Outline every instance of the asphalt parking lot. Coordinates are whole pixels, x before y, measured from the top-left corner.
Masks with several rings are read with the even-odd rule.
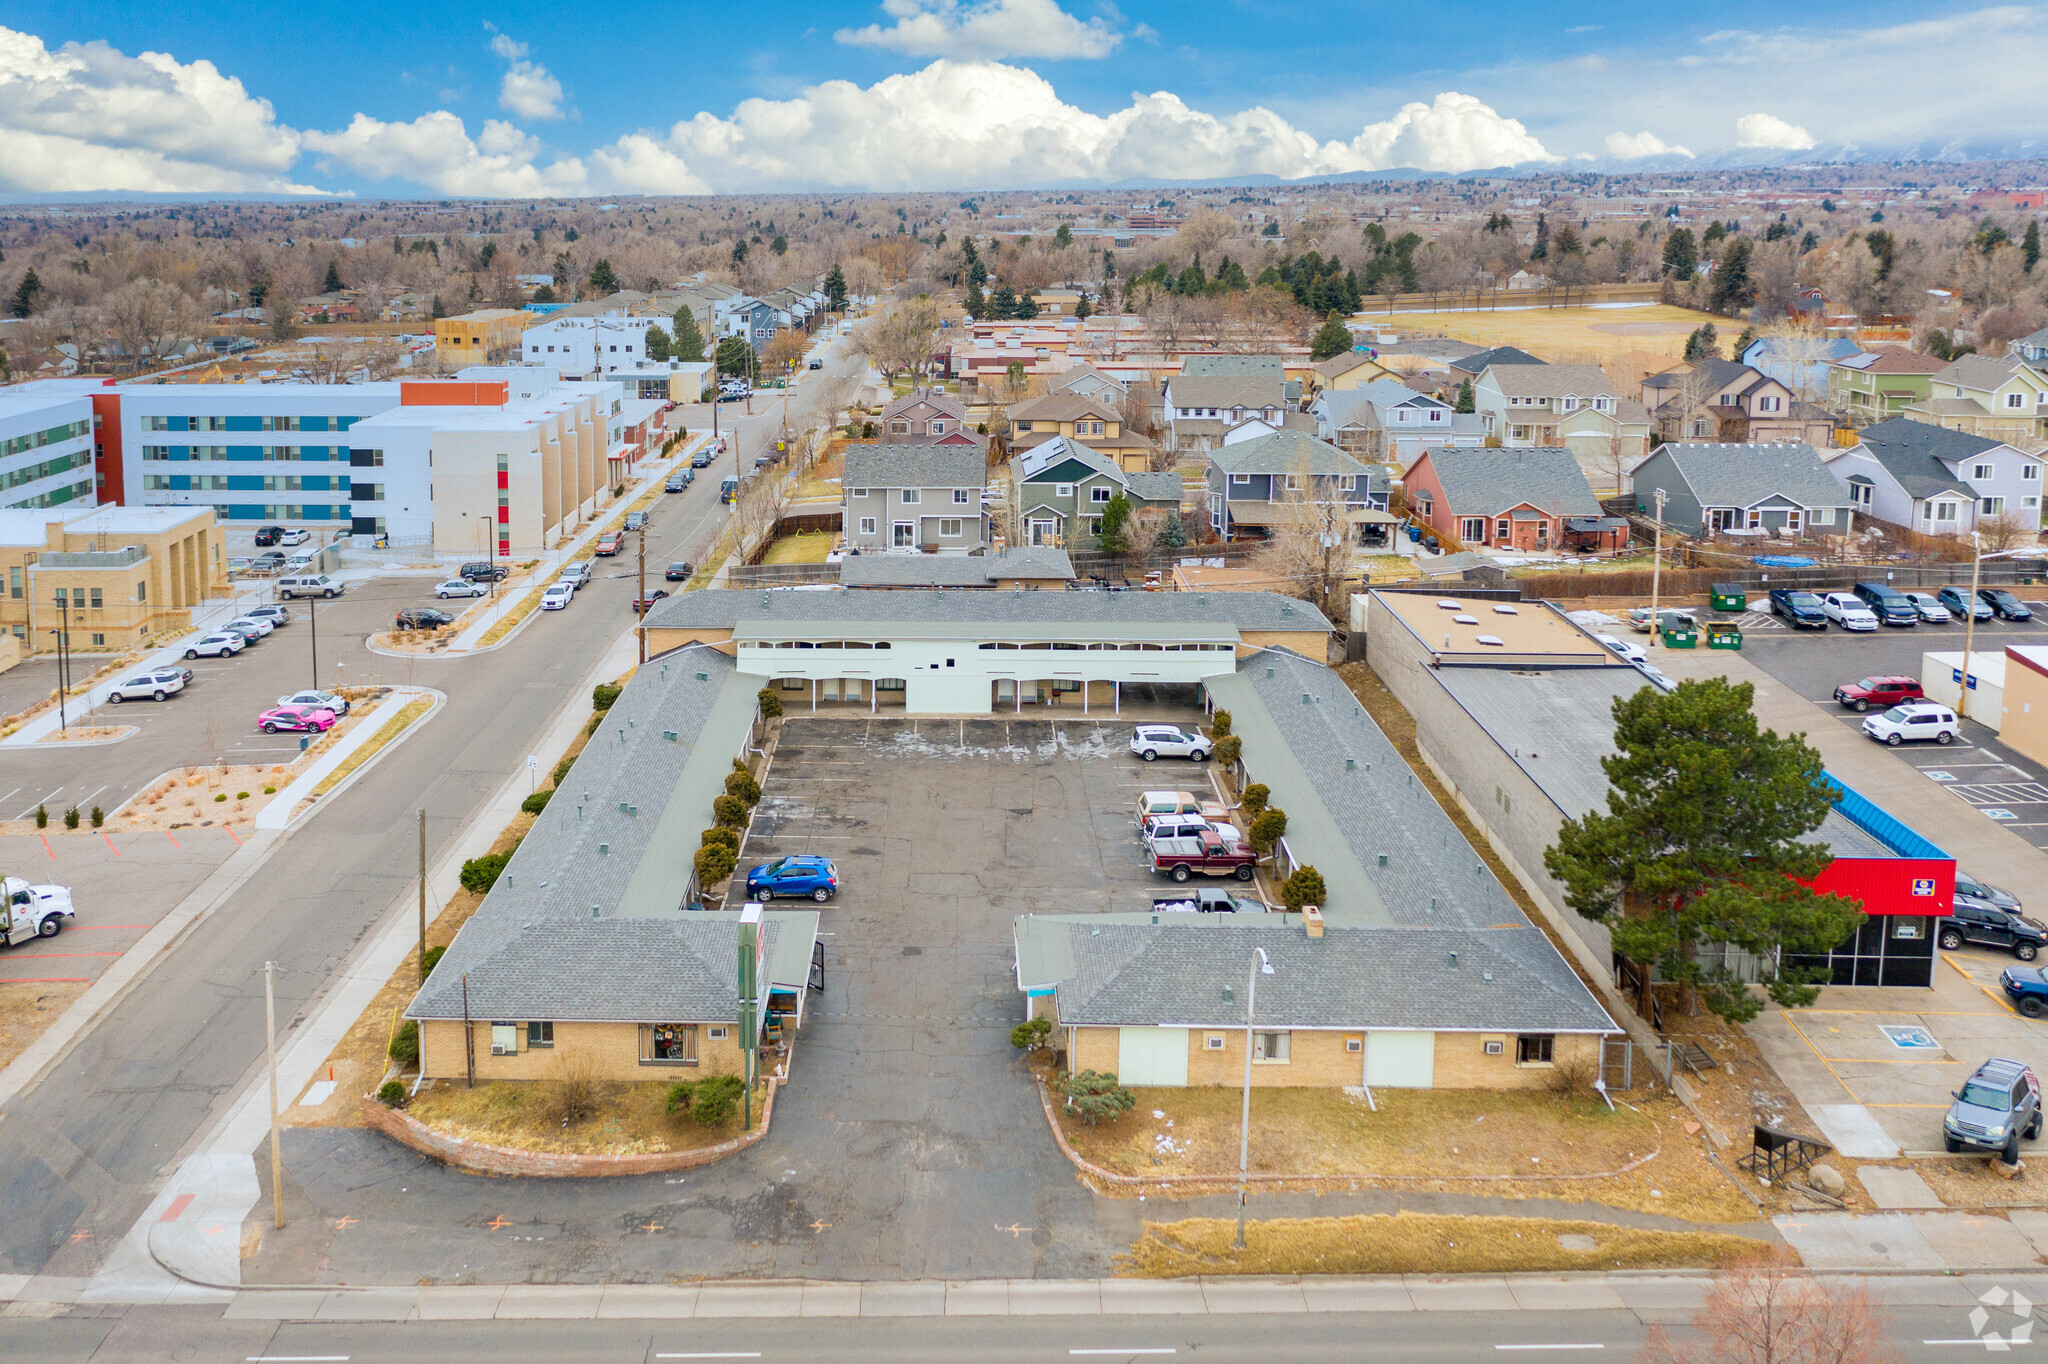
[[[1962,652],[1965,635],[1964,623],[1883,628],[1876,632],[1852,633],[1833,627],[1824,632],[1790,629],[1782,620],[1754,610],[1739,617],[1744,635],[1743,656],[1803,697],[1827,707],[1844,727],[1859,732],[1864,716],[1833,702],[1835,687],[1873,675],[1921,676],[1925,652]],[[1960,799],[2040,847],[2048,849],[2048,772],[2009,751],[1991,730],[1971,719],[1962,721],[1963,739],[1945,746],[1926,744],[1902,746],[1891,752]],[[2033,622],[1979,621],[1973,642],[1976,653],[1997,652],[2012,643],[2048,644],[2048,602],[2037,589],[2021,588],[2018,594],[2037,612]],[[1997,868],[1974,868],[1979,875],[1997,883]],[[1730,619],[1709,612],[1702,619]]]
[[[63,831],[55,819],[48,833],[0,836],[0,871],[38,883],[56,883],[71,888],[76,915],[55,938],[30,940],[0,953],[0,983],[90,983],[241,846],[250,829],[232,830],[224,825],[175,831]]]

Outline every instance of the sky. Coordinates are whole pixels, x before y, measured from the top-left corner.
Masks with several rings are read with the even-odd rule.
[[[154,194],[534,196],[987,189],[1154,178],[1300,177],[1403,168],[1455,172],[1511,165],[1616,170],[1898,151],[2048,155],[2048,108],[2038,96],[2048,61],[2048,1],[2001,5],[1812,0],[1800,7],[1732,0],[1709,7],[1449,0],[1411,7],[1337,0],[853,0],[780,6],[614,3],[532,10],[446,0],[356,0],[246,23],[222,8],[16,0],[0,11],[0,196]]]

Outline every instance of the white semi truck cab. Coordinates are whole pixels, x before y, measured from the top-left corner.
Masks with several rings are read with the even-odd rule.
[[[4,913],[0,913],[0,946],[18,945],[36,937],[52,937],[62,930],[65,920],[75,917],[70,890],[58,885],[33,885],[18,877],[0,878],[0,888],[4,888],[5,900]]]

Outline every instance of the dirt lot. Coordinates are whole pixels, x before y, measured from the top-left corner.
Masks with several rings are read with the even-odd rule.
[[[1391,324],[1402,335],[1444,335],[1487,346],[1513,345],[1553,363],[1597,363],[1626,351],[1647,351],[1676,356],[1682,353],[1686,336],[1703,324],[1712,324],[1729,340],[1741,329],[1725,318],[1660,303],[1616,308],[1534,308],[1520,311],[1438,312],[1398,313]]]
[[[0,983],[0,1069],[9,1064],[89,986],[83,981],[54,983],[53,982]]]

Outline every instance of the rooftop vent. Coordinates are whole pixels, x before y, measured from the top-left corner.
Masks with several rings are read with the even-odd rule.
[[[1475,638],[1478,644],[1497,647],[1504,647],[1504,642],[1502,638],[1492,635],[1480,635]]]
[[[1449,953],[1449,965],[1450,969],[1458,969],[1459,964],[1457,952],[1453,951]]]
[[[599,919],[601,915],[600,905],[594,904],[590,906],[590,915],[593,920]]]
[[[700,670],[695,673],[695,679],[699,681],[708,681],[708,672]]]
[[[1460,624],[1475,625],[1479,624],[1477,618],[1466,614],[1459,614],[1454,617],[1454,622]]]
[[[679,736],[678,731],[671,729],[667,729],[663,731],[663,738],[668,741],[675,742],[679,741]]]
[[[609,842],[600,842],[598,845],[598,853],[602,856],[608,856],[611,850]]]
[[[1507,615],[1517,615],[1518,611],[1515,606],[1506,604],[1495,604],[1492,609],[1496,614]]]
[[[1462,609],[1462,604],[1458,601],[1450,599],[1439,599],[1435,604],[1441,609],[1457,611]]]

